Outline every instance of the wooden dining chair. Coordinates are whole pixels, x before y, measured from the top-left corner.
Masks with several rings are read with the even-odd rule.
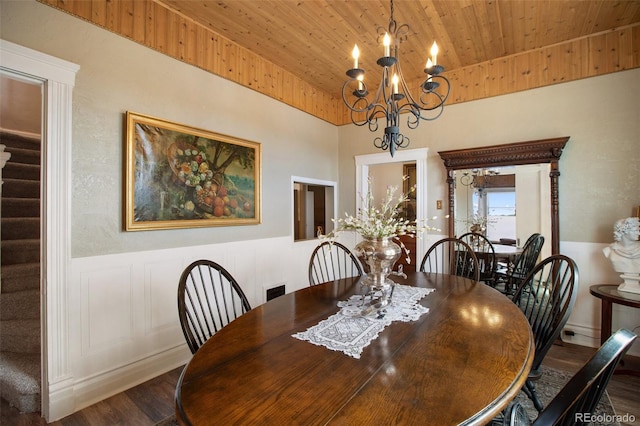
[[[479,280],[495,288],[495,274],[497,266],[497,260],[494,246],[484,234],[469,232],[460,236],[459,239],[468,244],[473,250],[478,260]]]
[[[420,271],[460,276],[471,279],[475,281],[479,281],[480,275],[478,260],[472,248],[467,243],[456,238],[449,237],[439,240],[430,247],[425,254],[421,262]]]
[[[324,241],[316,247],[312,254],[310,259],[308,273],[310,286],[338,279],[354,277],[363,275],[363,269],[355,255],[345,246],[341,243],[335,242]]]
[[[559,337],[562,329],[566,323],[574,306],[577,294],[578,270],[574,260],[564,255],[552,255],[539,263],[521,283],[515,292],[512,299],[520,308],[529,321],[535,342],[535,352],[532,367],[523,389],[532,401],[537,410],[541,411],[543,407],[535,388],[535,381],[542,377],[541,366],[544,358],[553,344]]]
[[[517,256],[513,262],[503,268],[498,268],[495,273],[496,281],[504,284],[504,294],[511,294],[519,285],[524,279],[533,269],[538,261],[545,239],[541,234],[535,233],[530,236],[523,247],[522,253]]]
[[[607,340],[589,360],[563,387],[545,408],[532,422],[523,406],[517,402],[511,403],[505,411],[501,422],[491,423],[512,426],[520,425],[524,426],[535,425],[545,426],[552,425],[574,425],[591,424],[586,417],[593,414],[617,366],[636,338],[635,334],[625,329],[620,329]]]
[[[178,310],[181,326],[188,345],[192,353],[196,352],[205,341],[227,324],[251,309],[250,305],[243,291],[237,282],[228,271],[218,264],[209,260],[197,260],[189,265],[181,275],[178,287]]]

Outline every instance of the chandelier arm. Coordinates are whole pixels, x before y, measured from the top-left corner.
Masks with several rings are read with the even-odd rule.
[[[426,110],[434,110],[439,108],[444,105],[449,96],[450,92],[450,84],[448,79],[445,76],[438,75],[430,77],[433,80],[438,80],[442,81],[446,83],[446,93],[443,94],[434,90],[431,91],[427,91],[423,89],[420,95],[420,104],[426,105],[428,101],[422,100],[429,96],[436,96],[439,101],[432,107],[421,107],[421,109]],[[443,86],[438,83],[438,87]]]
[[[342,93],[342,97],[345,104],[350,110],[358,113],[365,112],[369,109],[369,103],[365,96],[357,96],[353,94],[358,92],[358,90],[351,91],[351,95],[356,99],[351,103],[349,102],[348,97],[349,90],[352,85],[352,83],[356,82],[356,84],[361,83],[363,86],[363,91],[361,92],[366,92],[366,87],[363,82],[359,82],[356,78],[351,78],[343,83]],[[364,103],[364,107],[359,107],[357,106],[362,103]]]

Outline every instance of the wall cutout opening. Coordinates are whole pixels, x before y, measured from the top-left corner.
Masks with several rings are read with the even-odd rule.
[[[307,178],[292,177],[293,233],[294,241],[314,239],[320,234],[326,234],[333,230],[333,225],[332,218],[336,217],[337,200],[336,182],[316,180]]]

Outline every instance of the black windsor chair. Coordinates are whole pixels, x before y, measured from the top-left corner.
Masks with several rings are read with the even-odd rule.
[[[430,247],[422,259],[420,267],[420,272],[429,272],[441,274],[449,274],[472,279],[479,282],[480,275],[480,271],[477,258],[472,249],[467,243],[456,238],[449,237],[439,240]]]
[[[505,411],[502,422],[491,423],[513,426],[528,426],[532,424],[541,426],[560,425],[584,425],[593,424],[590,420],[619,362],[631,346],[637,336],[628,330],[622,329],[611,336],[579,371],[570,379],[533,422],[529,418],[525,409],[520,403],[516,402],[510,404]]]
[[[569,317],[575,303],[577,294],[578,272],[575,262],[569,257],[562,255],[553,255],[540,262],[522,282],[513,295],[513,300],[520,308],[529,321],[535,341],[535,352],[532,367],[523,389],[532,401],[535,407],[539,412],[544,408],[537,394],[534,382],[540,378],[542,374],[540,368],[544,358],[552,345],[558,338]]]
[[[497,261],[494,246],[485,235],[471,232],[462,235],[459,239],[462,241],[467,243],[473,250],[478,261],[479,273],[479,280],[493,287],[495,286],[495,274],[497,267]]]
[[[208,260],[197,260],[188,266],[181,275],[178,288],[178,313],[184,335],[191,352],[194,353],[215,333],[230,322],[251,309],[250,305],[240,286],[227,270],[218,264]]]
[[[498,268],[495,273],[496,281],[504,284],[504,294],[510,294],[516,288],[533,269],[538,261],[545,239],[542,235],[537,233],[530,236],[523,247],[523,251],[516,258],[513,263],[509,264],[506,268]]]
[[[309,282],[311,286],[321,283],[339,279],[359,276],[363,276],[363,269],[355,255],[345,246],[342,243],[325,241],[316,247],[311,256],[309,264]]]

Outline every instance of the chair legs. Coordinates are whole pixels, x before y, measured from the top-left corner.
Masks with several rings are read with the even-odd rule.
[[[542,411],[544,407],[538,396],[536,391],[534,382],[531,380],[527,380],[525,386],[523,390],[532,402],[535,408],[538,412]]]

